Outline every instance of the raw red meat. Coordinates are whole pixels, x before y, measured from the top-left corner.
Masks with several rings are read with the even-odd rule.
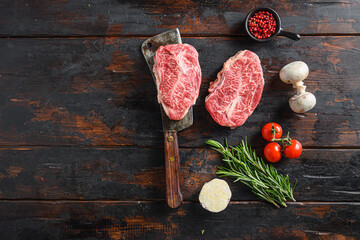
[[[264,84],[263,73],[259,58],[255,53],[247,50],[243,51],[240,51],[234,56],[227,60],[224,64],[223,69],[219,72],[215,81],[210,83],[209,94],[205,100],[205,104],[206,108],[214,120],[220,125],[234,128],[243,124],[252,113],[258,104],[261,98]]]
[[[170,119],[175,120],[180,120],[185,116],[191,106],[194,105],[199,93],[201,81],[201,69],[198,60],[198,53],[193,46],[186,44],[173,44],[159,47],[154,58],[154,65],[153,70],[156,80],[158,102],[162,105],[165,112]]]

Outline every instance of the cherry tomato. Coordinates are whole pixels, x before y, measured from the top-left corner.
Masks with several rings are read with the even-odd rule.
[[[272,143],[267,144],[264,149],[264,155],[266,159],[270,162],[278,162],[281,158],[281,147],[278,143],[274,142],[270,142]]]
[[[297,158],[301,155],[302,151],[302,146],[300,142],[296,140],[292,139],[294,140],[291,140],[292,144],[290,145],[285,145],[284,151],[283,152],[286,157],[292,159]]]
[[[268,123],[263,126],[262,131],[262,135],[265,140],[270,141],[273,139],[272,126],[273,126],[276,131],[275,136],[275,138],[281,138],[283,132],[281,126],[279,124],[272,122],[273,123]]]

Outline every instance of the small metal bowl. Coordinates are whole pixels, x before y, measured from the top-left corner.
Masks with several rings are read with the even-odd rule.
[[[260,7],[254,9],[249,12],[246,18],[245,23],[245,28],[248,35],[254,40],[260,42],[264,42],[269,41],[276,37],[277,36],[284,36],[291,39],[296,41],[300,39],[300,35],[296,33],[285,31],[281,28],[281,21],[280,17],[276,11],[270,8],[264,7]],[[266,11],[272,13],[275,19],[277,24],[275,33],[271,36],[267,38],[261,39],[259,39],[252,35],[248,27],[248,23],[250,19],[256,13],[260,11]]]

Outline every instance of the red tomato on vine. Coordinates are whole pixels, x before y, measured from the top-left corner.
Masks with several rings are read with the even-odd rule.
[[[264,155],[266,159],[270,162],[274,162],[272,163],[278,162],[281,158],[281,147],[278,143],[274,142],[270,142],[272,143],[267,144],[265,148],[264,149]]]
[[[301,155],[302,151],[302,146],[300,142],[294,139],[292,139],[291,142],[292,143],[291,145],[285,144],[284,151],[283,149],[283,154],[288,158],[292,159],[297,158]]]
[[[275,138],[277,139],[281,138],[283,131],[280,125],[276,123],[272,122],[273,123],[268,123],[263,126],[262,131],[262,135],[265,140],[270,141],[273,139],[275,132]]]

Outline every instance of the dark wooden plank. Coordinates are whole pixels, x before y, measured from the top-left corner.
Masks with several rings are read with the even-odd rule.
[[[263,203],[249,202],[231,204],[223,212],[215,214],[208,212],[201,207],[199,203],[185,203],[178,210],[170,210],[164,203],[148,203],[140,202],[136,203],[108,202],[46,202],[22,201],[18,202],[0,201],[1,216],[0,239],[153,239],[335,239],[354,240],[360,238],[360,223],[358,217],[360,213],[360,203],[295,203],[284,209],[277,209]]]
[[[302,142],[304,146],[360,146],[359,134],[360,124],[359,97],[360,69],[357,65],[359,58],[360,37],[304,37],[300,42],[291,42],[279,39],[269,43],[255,44],[250,42],[245,38],[184,38],[184,42],[194,45],[199,51],[203,77],[203,81],[200,96],[194,108],[194,125],[179,134],[179,144],[183,147],[204,146],[205,139],[214,138],[220,141],[227,137],[232,145],[248,135],[251,145],[264,146],[259,133],[263,124],[270,121],[278,121],[283,127],[285,132],[290,131],[292,136]],[[0,55],[7,57],[2,59],[0,66],[0,86],[2,90],[0,94],[0,145],[113,145],[163,146],[163,137],[159,107],[156,101],[156,91],[149,71],[139,49],[144,38],[91,38],[87,39],[0,39]],[[218,126],[211,118],[203,105],[209,82],[214,80],[224,61],[241,49],[254,50],[262,60],[266,83],[262,100],[254,113],[244,125],[234,130]],[[316,95],[318,102],[315,108],[303,118],[299,118],[292,114],[287,102],[289,97],[295,93],[292,87],[281,82],[278,77],[278,72],[284,64],[296,60],[302,60],[308,63],[311,72],[305,83],[310,91]]]
[[[161,200],[165,202],[165,181],[164,156],[163,149],[148,149],[126,147],[117,149],[107,148],[35,148],[1,149],[0,154],[1,163],[0,176],[0,199],[96,199],[133,200]],[[281,173],[289,173],[291,182],[299,181],[294,194],[297,201],[358,201],[360,192],[360,150],[335,150],[321,149],[319,150],[304,150],[303,154],[299,159],[293,160],[282,159],[276,166]],[[216,177],[215,173],[217,166],[222,165],[220,156],[214,151],[205,149],[180,149],[181,165],[180,181],[181,191],[185,200],[197,200],[200,189],[204,183]],[[257,200],[256,196],[244,185],[240,183],[232,183],[233,179],[226,179],[229,183],[233,193],[232,200]],[[257,152],[261,155],[261,148]]]
[[[266,6],[274,8],[282,18],[284,28],[306,34],[351,33],[360,33],[359,18],[360,2],[355,0],[349,1],[344,0],[336,1],[303,1],[299,0],[275,1],[268,0],[264,1],[230,1],[226,0],[218,1],[174,1],[164,0],[160,1],[154,0],[144,1],[89,0],[63,1],[39,1],[23,0],[17,1],[8,0],[0,2],[0,22],[0,36],[27,36],[32,35],[51,36],[81,35],[85,36],[92,35],[152,35],[178,26],[183,34],[208,34],[212,35],[235,34],[244,34],[243,22],[248,12],[255,7]]]

